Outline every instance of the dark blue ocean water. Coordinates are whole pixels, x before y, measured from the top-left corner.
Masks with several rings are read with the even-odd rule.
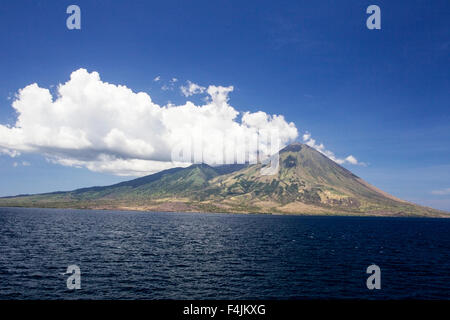
[[[397,299],[405,298],[450,299],[450,219],[325,217],[140,212],[119,212],[74,210],[0,208],[0,299],[295,299],[330,298]],[[68,265],[77,264],[81,270],[81,290],[67,290],[65,272]],[[366,267],[376,263],[381,269],[381,290],[367,290],[366,285]]]

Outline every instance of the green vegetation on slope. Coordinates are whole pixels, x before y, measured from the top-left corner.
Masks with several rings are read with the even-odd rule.
[[[174,168],[144,177],[105,187],[94,187],[65,192],[4,198],[0,198],[0,206],[119,209],[175,211],[244,212],[299,214],[347,214],[370,215],[423,216],[446,216],[447,213],[409,203],[393,197],[375,188],[315,150],[305,145],[297,143],[288,146],[280,151],[279,169],[277,174],[270,176],[260,174],[264,164],[246,165],[234,165],[214,167],[204,164],[196,164],[186,168]]]

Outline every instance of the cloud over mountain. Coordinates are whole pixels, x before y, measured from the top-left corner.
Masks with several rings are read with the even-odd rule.
[[[305,132],[302,137],[304,143],[320,152],[332,160],[339,164],[346,164],[346,163],[354,165],[361,165],[365,166],[366,164],[362,162],[360,162],[352,155],[350,155],[344,158],[340,158],[336,157],[334,153],[331,151],[326,149],[324,145],[321,142],[320,144],[316,143],[316,140],[312,138],[310,132]]]
[[[241,137],[252,137],[263,132],[276,131],[279,135],[281,147],[295,139],[298,134],[297,129],[293,123],[288,123],[282,115],[269,115],[261,111],[253,113],[246,112],[241,115],[230,105],[228,96],[234,87],[210,86],[206,88],[188,87],[186,92],[193,93],[204,90],[210,98],[202,105],[196,105],[189,101],[182,105],[171,105],[161,106],[153,102],[150,96],[143,92],[134,92],[126,86],[112,84],[102,81],[98,73],[80,69],[73,72],[67,82],[58,86],[57,96],[53,97],[48,89],[39,87],[36,83],[27,86],[19,91],[12,105],[18,116],[14,126],[0,125],[0,150],[4,153],[12,155],[29,152],[42,154],[50,161],[68,166],[85,167],[92,171],[107,172],[120,175],[143,175],[176,166],[189,166],[189,161],[172,161],[174,151],[181,146],[192,145],[193,150],[200,145],[202,161],[213,164],[223,163],[227,159],[233,159],[240,150],[248,147],[248,140]]]

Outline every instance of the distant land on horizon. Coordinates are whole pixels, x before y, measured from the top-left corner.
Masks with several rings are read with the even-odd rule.
[[[331,215],[388,216],[450,217],[450,213],[435,209],[418,205],[399,199],[384,192],[371,185],[316,150],[304,144],[293,143],[280,151],[278,172],[273,175],[261,175],[260,171],[265,165],[260,163],[249,165],[224,165],[213,167],[206,164],[194,164],[186,168],[173,168],[150,175],[108,186],[78,189],[73,191],[6,197],[0,198],[0,207],[30,207],[120,210],[206,212],[286,214]]]

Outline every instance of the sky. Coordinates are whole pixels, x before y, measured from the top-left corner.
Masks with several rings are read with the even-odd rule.
[[[121,1],[18,1],[3,1],[0,7],[0,196],[66,190],[95,185],[107,185],[167,168],[171,147],[193,133],[210,149],[210,157],[214,158],[217,134],[244,135],[255,130],[278,129],[285,144],[294,141],[308,143],[373,185],[402,199],[450,211],[450,62],[450,3],[446,1]],[[66,8],[74,3],[81,8],[81,30],[68,30]],[[368,5],[377,4],[381,11],[381,30],[369,30],[366,25]],[[205,132],[197,132],[199,122]]]

